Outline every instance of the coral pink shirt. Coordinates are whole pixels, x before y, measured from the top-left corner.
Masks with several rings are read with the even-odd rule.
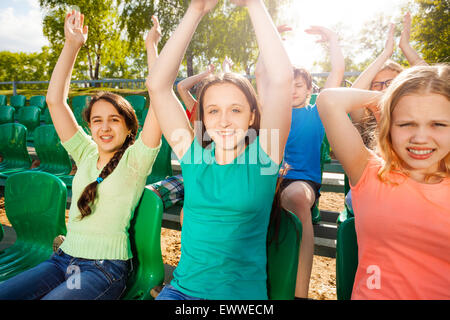
[[[359,261],[353,288],[352,299],[409,299],[413,300],[424,299],[450,299],[450,177],[437,184],[423,184],[399,174],[390,174],[400,185],[384,184],[377,176],[382,160],[374,155],[365,169],[357,185],[351,186],[358,246],[358,257]]]

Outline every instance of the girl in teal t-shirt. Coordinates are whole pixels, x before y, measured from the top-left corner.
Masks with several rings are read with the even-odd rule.
[[[66,16],[64,28],[65,34],[65,44],[51,77],[47,95],[47,102],[54,125],[63,145],[76,163],[77,169],[72,186],[72,201],[69,214],[66,239],[51,258],[36,266],[0,284],[0,299],[41,299],[50,300],[81,299],[85,300],[104,299],[118,299],[125,291],[132,255],[128,233],[131,218],[143,191],[146,179],[151,170],[160,146],[161,132],[152,108],[148,113],[143,129],[137,139],[138,121],[133,108],[127,100],[116,94],[104,92],[94,96],[89,105],[83,112],[84,119],[88,124],[91,134],[90,138],[77,123],[71,109],[67,103],[71,73],[79,50],[86,42],[88,33],[87,26],[83,26],[84,16],[78,12],[73,11]],[[155,49],[159,36],[156,23],[147,37],[146,43],[150,65],[156,57]]]
[[[182,21],[166,44],[152,70],[151,76],[146,82],[156,115],[167,140],[180,160],[185,186],[184,215],[181,242],[181,257],[172,282],[164,287],[156,299],[267,299],[266,244],[268,226],[278,172],[289,130],[291,113],[292,67],[281,41],[262,0],[234,0],[235,4],[247,7],[255,30],[263,61],[271,61],[267,66],[267,90],[260,91],[261,109],[253,87],[245,77],[231,73],[208,77],[198,91],[198,109],[194,130],[190,125],[181,104],[173,93],[173,86],[181,61],[198,23],[202,17],[215,7],[217,0],[192,0]]]

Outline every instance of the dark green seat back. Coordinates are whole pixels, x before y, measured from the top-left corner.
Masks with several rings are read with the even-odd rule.
[[[25,125],[28,131],[27,133],[28,137],[27,139],[28,141],[32,140],[34,134],[34,130],[40,125],[40,118],[41,110],[37,107],[32,106],[28,106],[26,107],[20,108],[17,115],[17,121],[22,124]]]
[[[51,116],[48,108],[45,108],[41,117],[41,121],[42,121],[46,124],[53,124]]]
[[[142,113],[145,107],[146,103],[146,97],[139,95],[130,95],[125,97],[125,99],[131,104],[135,111],[138,118],[139,120],[142,116]]]
[[[0,106],[0,124],[9,123],[13,123],[14,121],[15,110],[14,107],[8,106]]]
[[[311,95],[309,103],[310,104],[312,105],[315,104],[317,97],[318,94],[315,93],[311,94]]]
[[[339,225],[337,233],[336,254],[336,291],[338,300],[350,300],[355,276],[358,264],[358,251],[357,238],[355,228],[354,219],[353,217],[347,219]]]
[[[64,149],[53,125],[44,125],[36,128],[34,135],[34,145],[37,155],[40,160],[40,166],[32,170],[48,172],[57,175],[65,175],[70,173],[72,169],[72,164],[69,156],[66,150]]]
[[[19,108],[24,107],[26,102],[26,97],[23,95],[14,95],[10,97],[10,105],[16,108],[16,107]]]
[[[144,300],[151,299],[150,290],[154,287],[162,284],[164,280],[164,267],[162,258],[160,241],[163,206],[161,199],[153,192],[145,188],[141,199],[136,209],[129,228],[130,241],[133,254],[133,271],[128,280],[127,289],[122,299],[132,300]]]
[[[168,177],[173,175],[172,167],[171,162],[171,154],[172,150],[163,135],[162,138],[162,143],[161,147],[154,164],[151,173],[148,177],[146,183],[147,185],[163,180]]]
[[[81,95],[79,96],[74,96],[72,99],[71,103],[72,109],[77,108],[83,108],[88,106],[91,99],[91,96],[87,95]]]
[[[26,144],[27,136],[27,130],[24,125],[17,123],[0,124],[0,153],[4,159],[0,164],[0,171],[4,171],[10,169],[20,168],[27,169],[31,167],[31,159],[28,153]]]
[[[0,95],[0,106],[4,106],[7,105],[7,96],[5,95]]]
[[[32,96],[29,101],[29,106],[35,106],[40,108],[41,110],[41,111],[45,109],[46,105],[46,97],[42,95],[37,95],[39,96]]]
[[[16,233],[16,241],[12,247],[5,249],[0,258],[0,282],[28,269],[50,258],[53,251],[52,246],[54,238],[58,235],[66,234],[65,216],[66,200],[66,187],[56,176],[43,172],[26,171],[12,175],[7,179],[5,187],[5,208],[7,217]],[[8,256],[16,258],[8,261]]]
[[[278,237],[278,241],[275,240],[268,244],[267,268],[268,276],[268,295],[270,300],[293,300],[295,295],[295,291],[297,272],[300,245],[302,233],[302,228],[300,220],[296,216],[290,212],[283,210],[282,209]],[[275,231],[275,225],[271,225],[268,234],[270,240]]]

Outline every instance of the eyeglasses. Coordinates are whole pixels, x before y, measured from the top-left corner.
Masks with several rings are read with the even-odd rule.
[[[386,89],[387,88],[389,87],[393,80],[394,79],[388,79],[388,80],[381,82],[372,82],[371,87],[372,90],[382,91],[385,85]]]

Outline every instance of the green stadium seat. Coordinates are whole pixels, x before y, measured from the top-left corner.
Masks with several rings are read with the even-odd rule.
[[[4,185],[5,180],[10,174],[29,169],[32,163],[30,155],[28,154],[26,142],[27,138],[27,130],[24,125],[17,123],[0,124],[0,153],[4,159],[0,164],[0,185]]]
[[[318,94],[316,93],[313,94],[312,93],[310,99],[309,104],[313,105],[314,104],[315,104]]]
[[[16,108],[16,107],[21,108],[19,107],[24,107],[26,102],[26,97],[23,95],[14,95],[10,97],[10,105]]]
[[[40,161],[40,165],[31,171],[44,171],[58,176],[63,175],[68,175],[72,169],[72,163],[68,154],[62,145],[55,129],[53,125],[44,125],[36,128],[34,136],[34,144],[35,150]]]
[[[135,111],[138,119],[141,120],[142,118],[144,108],[145,110],[146,102],[146,97],[139,95],[130,95],[125,97],[125,99],[131,104]]]
[[[19,109],[16,120],[20,123],[26,126],[28,132],[27,133],[27,141],[33,141],[34,137],[34,131],[40,124],[40,117],[41,111],[39,107],[29,106],[28,107],[22,108]]]
[[[172,167],[171,162],[171,154],[172,150],[163,135],[162,137],[162,142],[161,147],[154,164],[152,168],[151,174],[147,177],[146,184],[147,185],[163,180],[173,175]]]
[[[0,241],[3,239],[4,235],[4,231],[1,223],[0,226]],[[1,254],[3,251],[0,251]]]
[[[66,234],[65,216],[66,198],[66,188],[60,179],[48,173],[27,171],[15,174],[7,179],[5,189],[5,208],[7,217],[16,233],[16,240],[14,244],[0,253],[0,282],[4,281],[49,259],[53,251],[52,247],[54,238],[59,235]]]
[[[144,123],[148,113],[149,109],[150,108],[145,108],[142,112],[142,114],[140,118],[138,118],[140,128],[141,127],[143,127]]]
[[[270,300],[293,300],[295,296],[295,290],[298,264],[299,252],[302,234],[302,226],[300,221],[295,215],[288,211],[283,210],[281,211],[278,235],[278,241],[269,242],[267,251],[268,253],[267,261],[268,283],[268,296]],[[275,224],[271,224],[268,233],[268,239],[271,239],[275,231]]]
[[[42,115],[44,111],[45,110],[47,105],[46,102],[46,97],[42,95],[37,95],[39,96],[32,96],[29,101],[29,106],[35,106],[40,108],[41,112]]]
[[[345,221],[345,220],[349,218],[354,217],[354,214],[353,209],[348,206],[346,201],[344,201],[345,207],[343,211],[341,211],[337,219],[337,223],[338,225]],[[344,175],[344,183],[345,197],[350,190],[350,188],[349,181],[347,175]]]
[[[79,96],[75,96],[72,98],[71,105],[72,109],[77,108],[83,108],[88,106],[91,99],[91,96],[87,95],[81,95]]]
[[[127,289],[123,297],[126,300],[144,300],[153,299],[150,293],[151,289],[156,286],[162,285],[164,278],[164,267],[162,258],[160,241],[163,206],[161,199],[153,192],[145,188],[141,199],[136,209],[129,228],[130,241],[133,254],[133,273],[128,277]]]
[[[5,95],[0,95],[0,106],[4,106],[7,105],[7,96]]]
[[[51,116],[48,108],[45,108],[40,118],[41,122],[41,123],[46,124],[53,124]]]
[[[355,276],[358,264],[358,251],[357,238],[355,228],[354,217],[347,219],[339,225],[337,233],[336,254],[336,284],[337,300],[347,300],[351,299],[352,290]]]
[[[13,123],[14,121],[15,110],[14,107],[8,106],[1,106],[0,109],[0,124],[9,123]]]

